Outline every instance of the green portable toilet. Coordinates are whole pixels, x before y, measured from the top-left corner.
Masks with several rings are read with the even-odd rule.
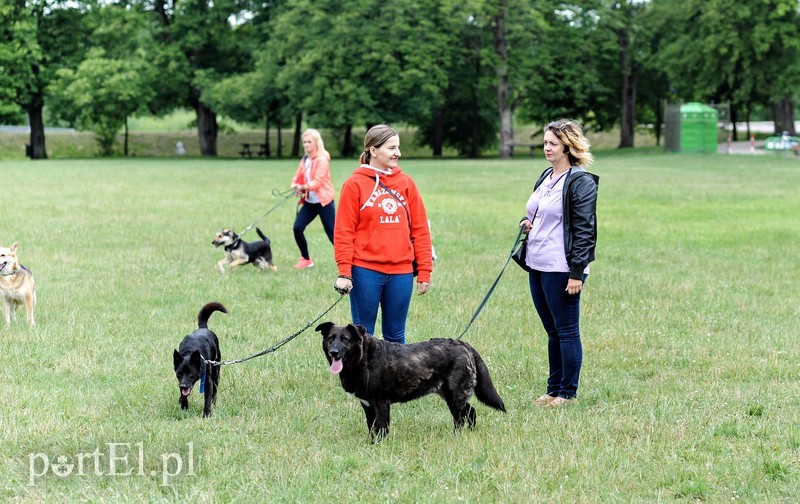
[[[716,153],[718,141],[718,128],[719,112],[714,108],[695,101],[680,105],[680,152]]]

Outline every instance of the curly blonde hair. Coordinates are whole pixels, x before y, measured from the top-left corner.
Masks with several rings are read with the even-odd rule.
[[[547,124],[544,129],[544,132],[551,131],[564,145],[571,165],[587,168],[594,162],[594,156],[589,152],[590,144],[583,132],[583,129],[579,122],[569,119],[560,119]]]

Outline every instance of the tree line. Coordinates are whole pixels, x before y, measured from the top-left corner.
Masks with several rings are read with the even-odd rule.
[[[342,156],[355,153],[352,128],[386,122],[414,125],[435,157],[450,146],[463,156],[475,157],[495,146],[504,158],[514,151],[514,123],[544,123],[558,117],[576,118],[595,131],[620,127],[619,147],[633,147],[637,125],[652,125],[660,138],[664,102],[696,101],[731,104],[731,121],[749,121],[754,114],[774,118],[776,130],[794,132],[794,110],[800,74],[800,0],[576,0],[561,3],[539,0],[0,0],[0,122],[28,121],[33,159],[46,159],[44,121],[94,131],[103,153],[110,154],[120,131],[124,131],[127,152],[127,118],[138,115],[162,115],[183,107],[194,111],[202,156],[216,156],[220,116],[263,127],[268,147],[271,129],[293,128],[298,140],[302,122],[342,134]]]

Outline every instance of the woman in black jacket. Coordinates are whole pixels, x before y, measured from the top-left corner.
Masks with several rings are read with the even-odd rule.
[[[527,235],[526,264],[530,268],[529,283],[534,305],[548,335],[549,375],[546,392],[533,403],[538,406],[556,407],[577,402],[577,392],[582,359],[582,349],[579,326],[580,310],[580,293],[589,271],[589,263],[594,260],[597,235],[596,209],[598,177],[584,170],[594,162],[580,124],[570,120],[559,120],[546,125],[544,136],[544,154],[552,166],[541,174],[527,203],[527,215],[520,223]]]

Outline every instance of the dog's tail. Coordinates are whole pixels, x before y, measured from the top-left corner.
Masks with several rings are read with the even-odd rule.
[[[268,239],[257,226],[256,229],[258,235],[259,235],[261,239],[265,241],[269,241]]]
[[[218,311],[225,313],[228,313],[226,308],[222,304],[218,302],[210,302],[203,306],[198,315],[198,328],[207,329],[207,323],[210,317],[213,312]]]
[[[477,383],[475,389],[475,396],[483,403],[493,408],[504,412],[506,411],[504,403],[494,386],[488,369],[481,357],[476,350],[469,345],[465,343],[469,348],[474,358],[477,375]]]

